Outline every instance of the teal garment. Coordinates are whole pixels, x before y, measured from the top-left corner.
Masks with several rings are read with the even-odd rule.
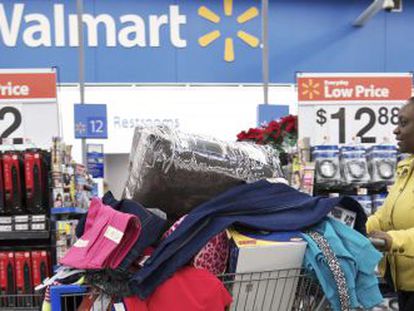
[[[377,276],[375,274],[375,268],[382,257],[382,254],[376,250],[368,239],[356,231],[340,222],[330,218],[326,218],[317,225],[310,228],[309,231],[315,231],[323,235],[329,243],[332,250],[338,259],[346,278],[350,300],[350,304],[352,308],[362,307],[367,308],[371,308],[381,303],[383,298],[379,289]],[[304,264],[307,269],[314,272],[327,298],[330,302],[334,310],[340,310],[339,296],[336,289],[336,283],[320,249],[314,241],[308,235],[302,234],[308,243],[305,255]]]

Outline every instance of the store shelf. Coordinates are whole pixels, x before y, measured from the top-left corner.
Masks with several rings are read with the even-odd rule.
[[[51,210],[51,214],[53,215],[72,214],[85,214],[87,211],[83,209],[76,207],[65,207],[61,208],[57,207],[59,208],[52,208]]]
[[[50,235],[50,231],[14,231],[10,232],[0,232],[0,240],[13,240],[42,239],[48,239]]]

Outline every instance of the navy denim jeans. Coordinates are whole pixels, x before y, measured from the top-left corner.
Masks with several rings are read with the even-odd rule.
[[[119,211],[130,214],[136,215],[139,219],[141,223],[141,233],[131,250],[118,267],[117,270],[122,272],[127,270],[131,265],[143,252],[147,247],[157,242],[166,229],[166,220],[163,219],[147,210],[145,207],[134,201],[125,199],[120,201],[116,200],[111,192],[107,192],[102,199],[103,204],[110,206]],[[82,236],[86,220],[86,214],[79,222],[76,229],[76,233],[77,237]]]
[[[296,190],[284,184],[274,184],[263,180],[255,183],[238,186],[199,206],[191,211],[179,227],[166,239],[162,241],[140,271],[134,274],[130,281],[131,290],[142,298],[146,298],[163,282],[189,261],[211,238],[231,225],[236,224],[259,230],[276,231],[287,231],[304,229],[319,222],[337,205],[357,212],[357,218],[356,222],[359,229],[363,231],[363,223],[366,217],[360,205],[352,199],[347,197],[334,198],[312,197]]]

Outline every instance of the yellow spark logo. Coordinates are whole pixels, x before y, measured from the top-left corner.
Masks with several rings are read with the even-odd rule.
[[[198,15],[211,22],[219,25],[221,19],[219,15],[204,6],[201,6],[198,11]],[[228,37],[225,38],[224,59],[227,62],[232,62],[235,60],[235,56],[233,38]],[[198,40],[201,47],[206,47],[212,43],[219,38],[220,38],[221,34],[219,30],[214,30],[202,36]],[[258,47],[259,43],[259,39],[245,31],[239,30],[236,36],[246,44],[254,48]],[[259,15],[259,11],[256,7],[252,7],[247,10],[237,17],[237,21],[239,24],[243,24],[253,19]],[[224,14],[227,16],[232,16],[233,12],[233,0],[224,0]]]
[[[303,96],[307,96],[308,98],[312,100],[315,95],[317,96],[320,95],[320,90],[319,92],[320,84],[321,83],[313,83],[313,81],[314,80],[310,79],[306,82],[303,82],[302,85],[303,90],[302,93]]]

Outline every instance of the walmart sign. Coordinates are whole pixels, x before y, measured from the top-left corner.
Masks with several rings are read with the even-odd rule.
[[[84,12],[82,19],[84,30],[84,44],[86,48],[86,77],[88,82],[232,82],[236,81],[253,82],[260,80],[261,65],[261,53],[259,48],[260,20],[259,4],[256,0],[243,1],[223,0],[210,2],[189,0],[183,1],[160,0],[154,1],[112,0],[84,0]],[[35,67],[58,66],[62,82],[75,82],[77,78],[77,68],[79,39],[78,28],[78,17],[76,13],[76,1],[27,1],[0,1],[0,67]]]
[[[169,30],[170,42],[174,47],[182,48],[187,46],[186,40],[181,39],[180,32],[181,25],[186,24],[186,16],[179,13],[179,6],[171,5],[168,9],[168,13],[160,15],[149,15],[147,19],[135,14],[125,14],[116,19],[109,14],[100,14],[96,16],[89,14],[83,14],[82,21],[85,25],[87,36],[86,46],[91,47],[98,47],[98,37],[99,27],[105,33],[102,45],[108,47],[115,47],[120,46],[125,48],[160,47],[160,35],[161,27],[166,26]],[[4,4],[0,4],[0,31],[5,47],[16,47],[18,39],[22,40],[23,45],[30,47],[79,47],[78,19],[76,14],[65,14],[65,4],[53,4],[53,10],[52,21],[46,15],[38,13],[25,14],[25,3],[18,3],[13,5],[10,19],[6,14]],[[54,31],[52,36],[52,26]],[[118,22],[120,26],[116,27]]]
[[[239,83],[260,82],[262,77],[261,52],[261,0],[84,0],[83,22],[87,82],[181,83],[185,82],[218,83],[234,82]],[[405,1],[403,14],[387,14],[380,12],[365,27],[359,28],[352,27],[352,22],[369,5],[370,1],[351,1],[347,0],[321,1],[297,0],[270,0],[269,12],[270,82],[294,83],[296,71],[311,72],[405,72],[414,67],[412,31],[412,22],[414,18],[414,1]],[[0,68],[33,67],[58,67],[60,82],[76,82],[78,78],[77,68],[79,39],[77,29],[76,0],[0,0]],[[400,35],[385,37],[379,34],[392,32]]]

